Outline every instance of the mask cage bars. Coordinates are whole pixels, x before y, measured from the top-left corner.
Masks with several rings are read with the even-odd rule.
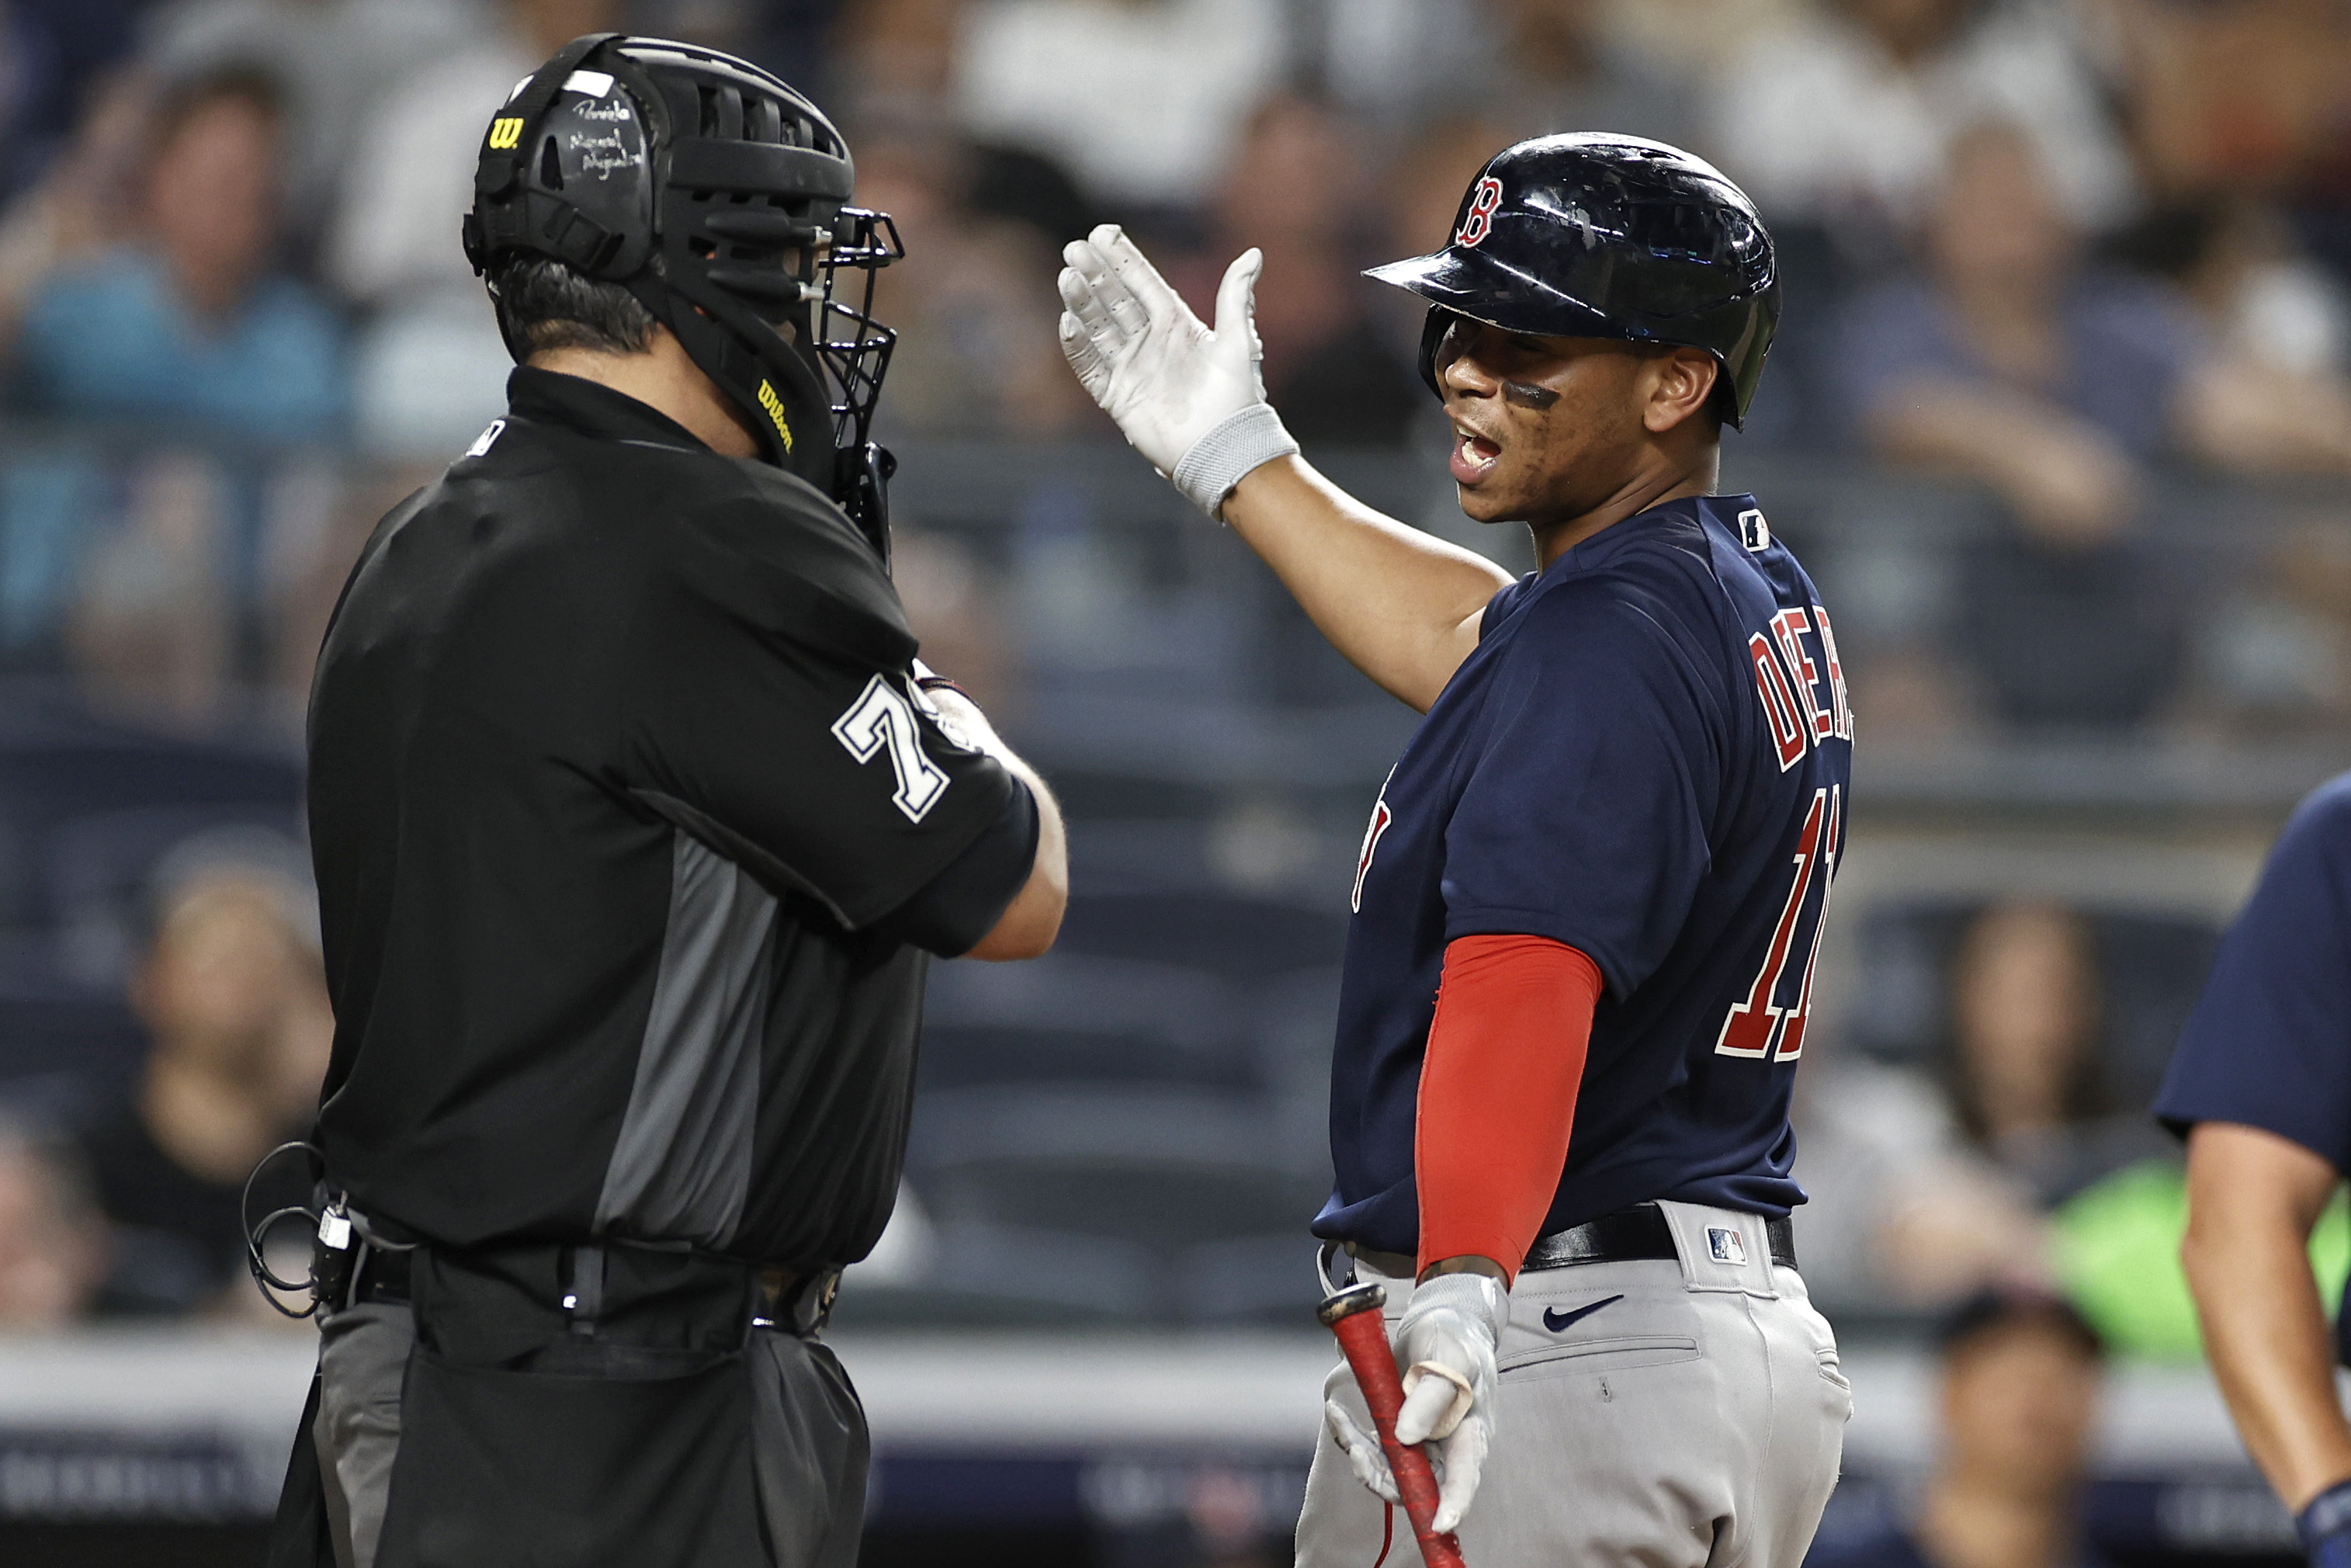
[[[836,449],[858,452],[868,442],[880,391],[898,335],[873,317],[879,270],[904,257],[904,248],[890,214],[844,205],[838,215],[848,225],[845,238],[836,238],[819,259],[823,277],[815,348],[840,396],[831,404]],[[845,267],[863,274],[863,289],[853,303],[845,298],[839,276]]]

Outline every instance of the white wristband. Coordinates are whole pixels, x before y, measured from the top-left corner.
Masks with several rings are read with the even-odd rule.
[[[1260,402],[1240,409],[1211,428],[1180,458],[1170,478],[1185,496],[1214,517],[1227,496],[1251,471],[1268,462],[1300,451],[1270,404]]]

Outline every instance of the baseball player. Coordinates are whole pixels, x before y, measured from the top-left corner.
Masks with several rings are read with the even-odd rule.
[[[2182,1255],[2211,1364],[2249,1451],[2295,1518],[2311,1561],[2322,1568],[2351,1568],[2351,1433],[2339,1394],[2335,1364],[2351,1357],[2351,1316],[2339,1315],[2333,1343],[2307,1250],[2311,1231],[2351,1167],[2351,774],[2318,789],[2291,818],[2251,899],[2224,939],[2205,991],[2184,1032],[2155,1107],[2159,1119],[2188,1138],[2189,1225]]]
[[[1061,338],[1076,373],[1142,454],[1263,556],[1339,650],[1424,717],[1374,805],[1361,851],[1335,1046],[1332,1124],[1336,1189],[1312,1227],[1358,1278],[1385,1282],[1406,1396],[1398,1435],[1427,1443],[1443,1481],[1437,1518],[1478,1568],[1627,1563],[1796,1568],[1834,1481],[1850,1402],[1833,1338],[1793,1268],[1789,1089],[1804,1045],[1817,938],[1844,836],[1853,722],[1832,628],[1813,588],[1751,497],[1715,495],[1719,426],[1744,417],[1777,319],[1773,248],[1749,199],[1712,167],[1673,148],[1628,137],[1579,133],[1521,142],[1493,158],[1468,189],[1447,248],[1372,272],[1429,300],[1418,366],[1453,426],[1451,473],[1468,517],[1531,527],[1541,569],[1522,580],[1363,507],[1304,465],[1262,392],[1250,303],[1259,254],[1246,252],[1225,273],[1210,329],[1115,226],[1067,248]],[[1371,1568],[1393,1526],[1394,1484],[1344,1367],[1334,1373],[1297,1541],[1301,1566]]]
[[[887,216],[854,208],[849,149],[817,106],[756,66],[693,46],[597,34],[569,44],[519,88],[486,127],[465,238],[516,361],[507,415],[374,532],[347,584],[321,652],[309,714],[309,813],[336,1035],[316,1137],[330,1199],[319,1227],[320,1368],[282,1500],[272,1568],[480,1568],[491,1564],[846,1568],[859,1549],[867,1454],[863,1416],[839,1364],[817,1340],[841,1267],[870,1250],[890,1214],[904,1151],[927,956],[1031,957],[1054,940],[1067,887],[1061,824],[1047,790],[952,685],[925,671],[886,571],[885,461],[864,439],[891,339],[847,286],[897,254]]]

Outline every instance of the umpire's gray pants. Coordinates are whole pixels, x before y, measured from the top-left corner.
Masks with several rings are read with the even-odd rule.
[[[1472,1568],[1799,1568],[1834,1482],[1852,1401],[1829,1325],[1812,1307],[1797,1272],[1771,1265],[1763,1221],[1753,1215],[1667,1202],[1680,1260],[1599,1263],[1521,1273],[1510,1293],[1510,1321],[1500,1342],[1497,1425],[1480,1487],[1458,1534]],[[1345,1457],[1325,1429],[1314,1457],[1297,1537],[1298,1568],[1371,1568],[1383,1542],[1384,1506],[1355,1480]],[[1364,1404],[1343,1361],[1324,1385],[1370,1429]],[[1389,1563],[1417,1568],[1423,1559],[1398,1508]],[[1391,1333],[1411,1288],[1357,1264],[1358,1277],[1387,1284]],[[1554,1331],[1545,1323],[1589,1309]]]

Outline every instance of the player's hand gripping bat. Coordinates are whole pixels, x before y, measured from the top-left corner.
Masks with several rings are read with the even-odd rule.
[[[1419,1447],[1407,1447],[1397,1440],[1395,1425],[1405,1396],[1382,1316],[1386,1293],[1381,1285],[1366,1281],[1338,1291],[1322,1301],[1317,1315],[1335,1334],[1371,1415],[1402,1501],[1427,1568],[1466,1568],[1457,1536],[1436,1532],[1433,1521],[1438,1505],[1439,1489],[1427,1457]]]

